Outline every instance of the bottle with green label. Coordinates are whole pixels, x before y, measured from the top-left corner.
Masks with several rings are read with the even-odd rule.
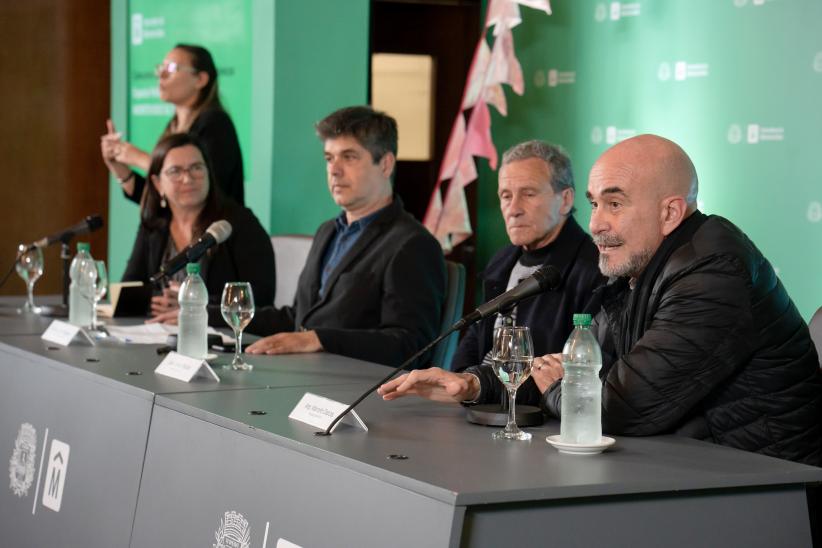
[[[561,383],[562,392],[561,405],[561,442],[566,443],[588,445],[600,443],[602,434],[601,421],[601,397],[602,385],[599,375],[602,364],[601,348],[590,329],[592,319],[590,314],[574,314],[573,318],[574,328],[563,349],[562,358],[564,373]]]

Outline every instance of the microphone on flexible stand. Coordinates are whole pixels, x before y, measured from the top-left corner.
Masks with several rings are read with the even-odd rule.
[[[208,249],[225,241],[232,235],[232,226],[227,220],[220,220],[211,224],[200,238],[161,266],[159,271],[148,279],[152,284],[156,284],[185,267],[187,263],[197,261]]]
[[[75,236],[95,231],[103,226],[103,218],[99,215],[88,216],[82,221],[61,231],[43,238],[32,243],[29,248],[36,247],[45,248],[59,242],[66,244]]]
[[[69,273],[72,257],[69,242],[76,236],[95,231],[102,227],[104,223],[101,215],[91,215],[86,217],[80,222],[61,231],[40,239],[29,245],[28,250],[36,247],[45,248],[57,243],[61,243],[62,276],[62,305],[52,306],[48,305],[39,307],[41,315],[51,317],[68,317],[68,298],[70,279]]]
[[[479,307],[458,321],[392,371],[358,398],[333,420],[324,431],[314,432],[319,436],[329,436],[337,423],[369,395],[400,372],[413,363],[437,344],[455,331],[460,330],[476,322],[493,314],[509,309],[521,301],[540,293],[555,289],[561,282],[561,274],[558,269],[550,265],[544,265],[513,288]]]

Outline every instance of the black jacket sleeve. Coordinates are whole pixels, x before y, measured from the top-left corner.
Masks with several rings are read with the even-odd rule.
[[[472,366],[480,364],[483,357],[479,355],[479,339],[483,336],[482,331],[483,322],[477,322],[469,327],[460,341],[451,363],[451,371],[460,372]]]
[[[146,183],[146,180],[144,176],[136,172],[135,171],[134,184],[134,190],[133,194],[129,195],[123,189],[123,196],[127,199],[137,204],[140,204],[142,196],[143,191]]]
[[[731,259],[715,258],[710,262],[697,267],[670,283],[650,325],[638,342],[603,374],[602,405],[603,431],[613,434],[634,435],[652,435],[673,431],[683,420],[718,385],[746,363],[750,356],[752,315],[747,290],[747,277],[742,266]],[[557,383],[548,392],[543,402],[551,414],[560,416],[561,392]]]
[[[221,246],[225,247],[214,255],[209,270],[207,283],[209,290],[209,321],[211,325],[220,326],[226,325],[220,313],[220,301],[223,288],[227,282],[238,281],[251,283],[256,309],[264,308],[273,304],[276,288],[276,277],[274,253],[269,236],[254,214],[246,208],[233,206],[228,209],[228,219],[232,226],[232,236]]]
[[[242,155],[236,131],[233,122],[226,112],[219,110],[208,110],[201,113],[190,129],[190,133],[199,138],[205,148],[214,172],[213,176],[225,196],[231,199],[240,206],[244,205],[244,177]]]
[[[149,276],[154,273],[149,273],[148,269],[149,255],[149,234],[141,224],[138,230],[131,254],[122,277],[122,281],[140,281],[147,282]]]

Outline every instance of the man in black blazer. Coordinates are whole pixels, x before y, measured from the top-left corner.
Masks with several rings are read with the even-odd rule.
[[[349,107],[334,112],[317,124],[317,134],[323,142],[329,189],[334,200],[343,210],[339,216],[322,224],[316,233],[304,268],[299,279],[294,305],[280,309],[266,308],[260,310],[249,328],[251,333],[272,334],[248,346],[247,353],[275,354],[325,351],[388,365],[397,365],[438,335],[445,292],[445,265],[440,245],[403,207],[400,198],[393,194],[391,178],[396,163],[397,131],[395,119],[366,107]]]

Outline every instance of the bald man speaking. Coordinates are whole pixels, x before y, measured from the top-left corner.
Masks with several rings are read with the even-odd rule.
[[[613,434],[632,435],[677,434],[817,466],[822,465],[822,377],[808,329],[768,261],[738,227],[722,217],[705,215],[696,209],[698,183],[695,169],[685,152],[673,142],[655,135],[642,135],[617,144],[603,154],[591,169],[587,194],[592,210],[589,228],[600,253],[599,268],[611,281],[599,291],[590,309],[596,313],[596,331],[603,348],[603,431]],[[411,373],[384,385],[379,391],[386,400],[412,393],[443,401],[496,401],[501,387],[489,370],[470,376],[428,370]],[[562,371],[559,354],[535,359],[544,389],[540,405],[549,413],[559,418]]]

